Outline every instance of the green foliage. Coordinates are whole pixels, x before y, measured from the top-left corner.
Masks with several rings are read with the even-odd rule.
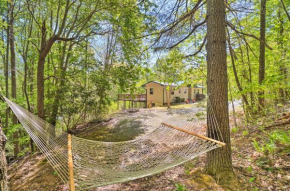
[[[234,133],[236,133],[240,130],[239,129],[238,127],[234,127],[230,130]]]
[[[251,177],[249,180],[250,183],[254,182],[256,179],[256,177]]]
[[[268,134],[267,133],[266,139],[261,140],[259,144],[259,142],[255,140],[253,141],[253,145],[257,151],[266,155],[266,156],[270,154],[273,155],[275,155],[278,149],[281,150],[282,153],[288,150],[290,146],[290,131],[285,131],[277,130]]]
[[[249,131],[248,130],[244,130],[243,132],[243,136],[245,136],[249,135]]]
[[[176,189],[174,190],[179,191],[187,191],[186,187],[185,186],[185,185],[178,183],[176,183],[175,186]]]
[[[247,169],[247,170],[250,174],[253,170],[252,166],[249,166]]]

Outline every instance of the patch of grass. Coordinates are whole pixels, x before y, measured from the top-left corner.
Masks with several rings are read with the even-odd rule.
[[[243,136],[247,136],[249,133],[248,129],[247,131],[246,129],[244,132],[243,130]]]
[[[253,170],[252,166],[249,166],[247,169],[247,170],[250,174]]]
[[[271,160],[267,157],[259,157],[256,162],[256,164],[260,167],[264,169],[271,165],[272,164]]]
[[[199,158],[195,158],[193,161],[185,163],[184,165],[185,173],[186,175],[190,175],[190,171],[195,167],[195,164],[198,159]]]
[[[234,127],[230,130],[234,133],[236,133],[240,130],[239,129],[238,127]]]
[[[176,190],[175,188],[175,191],[187,191],[186,187],[185,186],[185,185],[178,183],[176,183],[175,186]]]
[[[249,180],[250,183],[255,181],[256,177],[251,177]]]

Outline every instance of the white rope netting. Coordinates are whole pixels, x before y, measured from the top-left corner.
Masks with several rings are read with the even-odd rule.
[[[131,141],[117,142],[103,142],[84,139],[76,136],[72,136],[72,147],[74,171],[74,176],[76,187],[80,190],[84,190],[110,184],[128,181],[158,173],[188,161],[204,153],[219,147],[220,145],[212,141],[199,138],[188,133],[177,130],[161,124],[158,128],[148,134]],[[59,176],[64,182],[68,182],[68,160],[67,133],[55,134],[54,127],[38,117],[16,104],[5,98],[4,98],[27,132],[41,151],[46,157]],[[190,119],[183,117],[176,117],[164,122],[188,131],[204,135],[206,130],[206,121],[194,118]],[[217,140],[223,140],[217,132]],[[218,126],[215,127],[218,132]]]

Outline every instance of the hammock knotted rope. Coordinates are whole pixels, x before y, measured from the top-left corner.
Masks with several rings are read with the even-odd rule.
[[[206,123],[196,119],[189,120],[182,117],[177,118],[173,118],[161,124],[160,126],[150,133],[134,140],[121,142],[106,142],[94,141],[72,136],[72,153],[74,180],[76,186],[78,190],[84,190],[110,184],[123,182],[155,174],[163,171],[183,163],[211,150],[224,145],[222,138],[216,124],[217,140],[210,139],[203,136],[205,131]],[[4,97],[4,99],[17,117],[29,135],[47,159],[62,180],[67,183],[69,179],[68,156],[68,134],[64,132],[59,133],[55,133],[54,127],[45,121]]]

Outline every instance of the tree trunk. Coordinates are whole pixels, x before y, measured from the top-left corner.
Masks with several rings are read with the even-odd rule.
[[[229,87],[230,96],[232,107],[233,113],[234,125],[235,127],[239,126],[237,125],[236,114],[235,109],[234,102],[232,94],[232,90],[230,80],[229,81],[229,85],[228,83]]]
[[[241,84],[239,80],[236,68],[234,54],[233,50],[231,46],[230,35],[228,31],[228,43],[230,52],[231,60],[233,68],[233,71],[235,78],[236,83],[238,88],[240,92],[243,92],[243,89]],[[241,93],[242,97],[242,100],[245,102],[246,106],[246,110],[250,109],[249,108],[249,103],[247,98],[245,94],[243,93]]]
[[[66,49],[66,43],[67,45],[66,41],[64,44],[62,60],[61,59],[60,74],[60,80],[57,80],[56,85],[57,85],[57,89],[55,94],[55,98],[52,107],[52,113],[49,121],[54,127],[56,124],[56,120],[58,113],[60,102],[63,96],[63,91],[65,83],[66,73],[70,56],[71,56],[71,51],[73,47],[73,45],[71,42],[67,51],[67,55],[65,57]]]
[[[284,21],[282,16],[281,15],[281,7],[279,7],[278,11],[279,29],[279,33],[278,44],[280,52],[282,53],[279,67],[279,71],[280,75],[283,79],[284,80],[281,80],[279,91],[280,102],[283,103],[287,100],[286,95],[286,91],[284,87],[287,86],[287,70],[285,64],[285,58],[286,52],[284,48],[283,35],[284,37]]]
[[[52,46],[53,45],[55,41],[55,37],[54,36],[46,40],[46,32],[47,34],[45,22],[43,22],[42,29],[41,34],[42,32],[41,43],[41,48],[39,54],[38,64],[37,69],[37,112],[39,117],[43,119],[45,119],[44,104],[44,66],[46,57],[50,51]]]
[[[263,85],[262,84],[265,78],[265,42],[266,18],[266,0],[261,0],[260,20],[260,46],[259,65],[259,85]],[[258,93],[259,110],[263,110],[261,109],[264,108],[265,104],[264,95],[264,90],[260,90]]]
[[[5,72],[5,93],[7,98],[9,98],[9,70],[8,72],[9,64],[9,53],[10,41],[9,43],[10,37],[9,39],[10,33],[10,27],[8,24],[7,29],[7,38],[6,51],[6,55]],[[5,133],[7,133],[7,131],[9,124],[9,109],[7,106],[6,110],[5,123]],[[7,23],[9,23],[9,16],[10,18],[9,12],[7,12]],[[7,2],[7,8],[9,11],[9,2]]]
[[[7,164],[5,152],[5,146],[7,139],[5,135],[2,130],[1,122],[1,118],[0,120],[0,191],[7,191],[9,190],[8,183],[7,166]]]
[[[170,86],[168,90],[166,89],[165,88],[166,92],[166,96],[167,104],[167,108],[170,108],[170,104],[171,98],[170,100],[171,96],[170,97],[171,93],[171,88]]]
[[[14,3],[12,0],[11,4],[10,13],[10,37],[9,35],[10,40],[8,41],[10,41],[11,63],[11,88],[12,98],[15,99],[17,98],[17,94],[16,89],[17,91],[16,82],[16,63],[15,48],[14,29],[14,13],[13,11],[14,7]],[[14,156],[17,156],[19,152],[19,132],[17,131],[16,130],[13,134],[14,153]],[[16,125],[18,120],[17,119],[17,118],[13,113],[12,120],[13,125]]]
[[[225,21],[226,17],[224,1],[216,0],[207,1],[207,47],[206,45],[207,53],[207,85],[209,97],[209,100],[207,108],[207,136],[214,139],[217,139],[217,133],[214,120],[214,114],[218,122],[218,126],[226,146],[211,151],[207,153],[207,159],[205,168],[206,172],[215,177],[219,180],[221,184],[229,182],[230,177],[233,177],[233,173],[231,153],[230,130],[229,125],[228,102],[228,82],[227,75],[226,32],[226,23]],[[213,112],[209,112],[212,108]]]

